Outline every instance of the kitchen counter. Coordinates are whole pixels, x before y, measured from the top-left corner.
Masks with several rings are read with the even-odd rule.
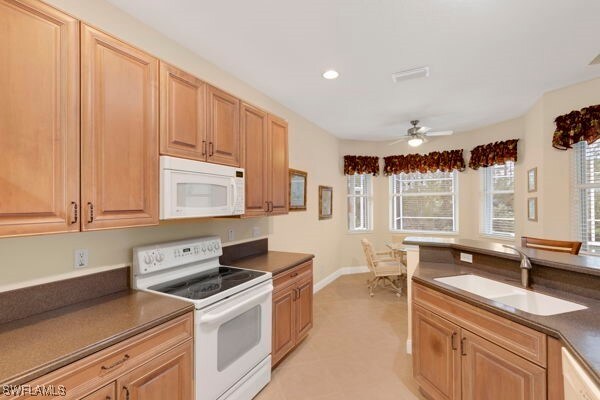
[[[193,304],[183,301],[149,293],[132,290],[125,290],[119,292],[81,302],[6,323],[0,325],[0,386],[7,384],[14,385],[23,384],[43,375],[145,331],[193,310]]]
[[[535,264],[542,265],[547,267],[571,271],[600,276],[600,257],[594,256],[579,255],[527,248],[520,248],[530,259]],[[412,245],[449,248],[466,251],[470,251],[511,260],[519,260],[519,255],[511,249],[506,248],[501,244],[483,241],[467,239],[453,238],[419,237],[408,237],[404,239],[403,244]]]
[[[540,316],[524,312],[511,307],[450,286],[434,280],[436,278],[471,273],[517,286],[519,286],[518,280],[472,266],[450,263],[420,261],[412,277],[413,281],[503,317],[547,334],[560,340],[578,359],[596,381],[600,384],[600,300],[574,294],[570,292],[536,286],[535,291],[571,301],[587,306],[589,309],[549,316]]]
[[[237,267],[269,272],[275,275],[279,274],[295,266],[308,261],[314,258],[314,255],[310,254],[274,251],[268,251],[265,253],[259,254],[246,257],[231,261],[230,265]]]

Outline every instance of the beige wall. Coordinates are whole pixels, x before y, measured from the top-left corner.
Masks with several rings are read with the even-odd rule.
[[[258,227],[262,235],[269,235],[272,249],[315,253],[315,278],[319,280],[338,268],[339,232],[343,225],[342,198],[338,195],[343,189],[343,177],[339,171],[338,139],[241,81],[124,13],[103,0],[49,0],[47,2],[154,55],[179,67],[245,100],[287,119],[289,123],[290,167],[308,171],[308,211],[282,216],[244,220],[225,219],[205,220],[175,224],[171,223],[153,227],[70,234],[48,235],[33,237],[0,239],[0,252],[2,259],[0,266],[0,285],[55,276],[73,271],[73,250],[80,248],[90,249],[90,267],[94,267],[131,262],[131,247],[138,245],[217,233],[226,242],[228,229],[235,229],[235,240],[252,239],[252,227]],[[334,219],[319,222],[317,214],[317,188],[319,184],[334,186]]]

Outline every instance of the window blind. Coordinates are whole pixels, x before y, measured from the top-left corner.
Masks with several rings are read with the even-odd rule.
[[[391,188],[391,229],[395,231],[416,232],[457,232],[457,226],[456,212],[457,206],[457,177],[456,172],[438,172],[429,173],[403,173],[390,176]]]
[[[347,192],[348,214],[348,231],[367,231],[372,230],[372,176],[369,174],[356,174],[352,175],[347,175]]]
[[[514,162],[507,162],[503,165],[495,165],[482,169],[483,179],[483,197],[481,225],[481,232],[489,235],[514,237],[515,225],[514,200]]]
[[[574,234],[582,243],[581,252],[596,254],[600,254],[600,141],[589,145],[584,141],[574,144],[573,149],[575,153],[572,172],[572,205]]]

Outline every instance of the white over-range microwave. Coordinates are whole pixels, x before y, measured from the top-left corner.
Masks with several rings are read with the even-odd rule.
[[[245,184],[244,169],[233,167],[167,156],[160,156],[160,220],[171,219],[240,215],[245,213]]]

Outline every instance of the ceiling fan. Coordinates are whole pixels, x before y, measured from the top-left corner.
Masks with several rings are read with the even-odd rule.
[[[409,122],[411,123],[412,127],[407,130],[407,134],[399,139],[389,144],[392,145],[403,141],[408,140],[408,144],[413,147],[417,147],[426,142],[428,137],[443,136],[453,135],[453,130],[437,131],[431,131],[432,128],[427,127],[423,126],[418,126],[420,120],[413,120]]]

